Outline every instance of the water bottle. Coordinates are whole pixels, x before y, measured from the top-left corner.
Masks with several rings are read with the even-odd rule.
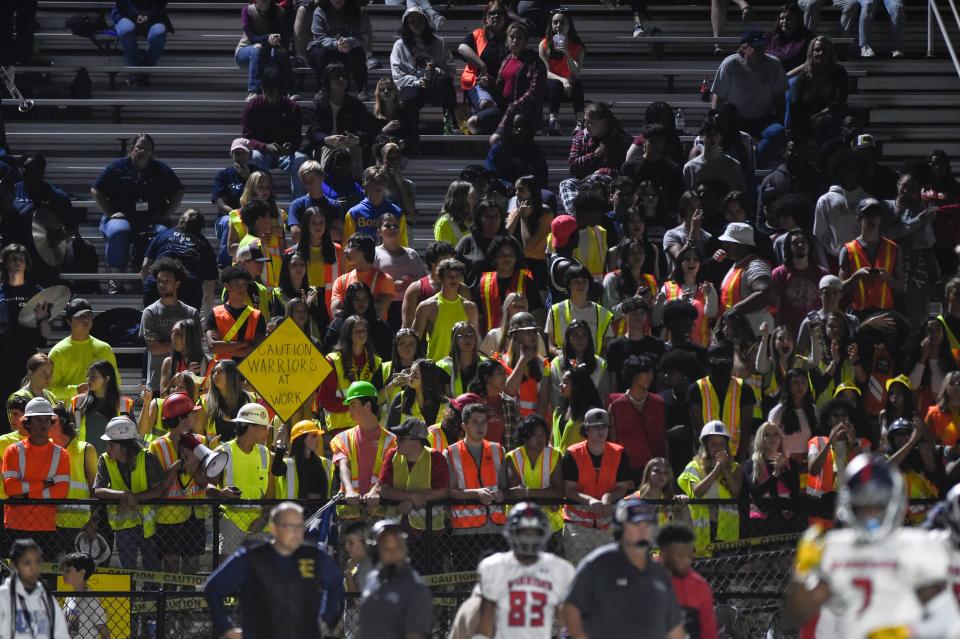
[[[683,133],[685,129],[685,117],[682,108],[677,108],[675,115],[675,128],[678,133]]]
[[[705,77],[702,82],[699,89],[701,100],[704,102],[709,102],[711,97],[711,92],[709,83],[707,78]]]

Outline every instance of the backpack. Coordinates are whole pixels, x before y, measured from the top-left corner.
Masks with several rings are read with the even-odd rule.
[[[109,32],[110,29],[105,16],[105,11],[102,11],[95,16],[92,16],[86,13],[75,14],[65,20],[65,27],[77,36],[87,38],[100,50],[104,50],[110,47],[109,43],[105,43],[97,40],[97,36],[105,32]]]
[[[62,272],[87,273],[97,273],[99,269],[99,258],[95,247],[83,239],[78,230],[73,239],[68,243],[67,248],[61,268]],[[100,285],[98,281],[87,281],[83,280],[75,281],[67,280],[63,283],[68,284],[74,294],[100,293]]]

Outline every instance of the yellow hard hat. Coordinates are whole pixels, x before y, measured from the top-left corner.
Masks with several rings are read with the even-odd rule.
[[[317,421],[313,420],[303,420],[296,423],[293,427],[291,432],[290,441],[292,445],[295,440],[302,436],[312,433],[321,434],[324,432]]]
[[[885,390],[889,393],[890,389],[893,384],[897,383],[901,384],[911,391],[913,390],[909,378],[905,375],[902,374],[895,377],[888,379],[885,383]]]
[[[855,392],[858,396],[862,395],[861,389],[852,384],[842,383],[835,388],[834,397],[836,397],[842,392],[847,391],[851,391]]]

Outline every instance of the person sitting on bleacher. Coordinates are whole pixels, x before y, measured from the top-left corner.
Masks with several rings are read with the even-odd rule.
[[[527,115],[521,113],[517,113],[498,141],[491,145],[484,164],[485,168],[495,173],[501,179],[512,183],[524,176],[532,174],[538,190],[547,188],[549,181],[549,171],[545,154],[540,145],[536,143],[533,128]]]
[[[457,49],[458,54],[466,63],[461,76],[461,86],[465,101],[476,114],[495,105],[496,100],[492,93],[496,77],[491,75],[499,69],[506,51],[507,9],[500,0],[492,0],[486,5],[482,24],[464,37]],[[470,132],[476,134],[480,133],[478,117],[474,115],[466,122]]]
[[[140,243],[149,231],[155,233],[164,230],[163,224],[178,208],[184,193],[184,187],[173,170],[166,164],[153,158],[155,143],[150,135],[142,133],[134,136],[130,152],[126,157],[114,160],[107,165],[91,188],[91,194],[101,211],[100,230],[106,241],[105,255],[108,272],[123,272],[129,267],[131,246],[136,242],[142,251],[146,242]],[[121,284],[112,280],[108,284],[108,293],[115,294],[121,291]]]
[[[362,201],[365,196],[363,188],[357,180],[358,175],[355,171],[352,156],[347,148],[333,148],[323,165],[323,179],[321,185],[323,195],[328,199],[335,209],[334,217],[327,220],[332,234],[334,230],[334,222],[338,222],[341,229],[343,220],[349,210]],[[343,235],[344,240],[349,239]]]
[[[569,172],[576,178],[582,179],[594,173],[616,176],[624,162],[627,150],[631,144],[632,138],[622,127],[608,104],[595,102],[586,107],[584,113],[584,127],[575,134],[572,140],[568,161]]]
[[[314,11],[311,27],[313,39],[307,46],[307,53],[310,65],[315,72],[318,86],[322,86],[324,71],[329,64],[336,61],[340,62],[348,69],[354,84],[353,90],[361,93],[361,99],[366,100],[367,67],[364,43],[368,33],[368,24],[364,19],[360,3],[356,0],[320,0],[319,5]]]
[[[72,207],[69,196],[60,188],[45,181],[45,172],[48,160],[41,154],[32,154],[23,159],[23,180],[14,184],[14,206],[18,213],[18,220],[26,223],[26,235],[30,234],[29,227],[32,221],[32,214],[36,211],[45,209],[53,213],[57,220],[70,233],[77,223],[76,214]],[[34,250],[31,254],[32,262],[31,276],[34,282],[44,286],[52,284],[59,280],[59,274],[56,268],[47,265]],[[33,244],[28,237],[14,238],[13,234],[5,230],[4,234],[5,244],[16,242],[23,244],[30,248]]]
[[[350,151],[355,173],[361,171],[370,155],[370,145],[369,132],[371,115],[361,101],[347,93],[349,79],[347,70],[341,62],[335,62],[327,66],[323,74],[323,85],[314,98],[314,108],[311,113],[311,122],[306,135],[311,155],[323,165],[334,149],[340,148]]]
[[[302,141],[301,114],[298,104],[290,98],[283,95],[280,89],[278,74],[272,68],[263,72],[261,87],[262,94],[249,99],[244,109],[241,120],[242,136],[247,139],[252,152],[252,159],[254,164],[266,171],[276,168],[289,173],[292,196],[297,197],[303,195],[304,189],[298,178],[298,168],[307,158],[299,149]]]
[[[401,123],[407,144],[415,149],[419,139],[419,128],[420,110],[428,103],[440,106],[443,110],[443,135],[452,135],[458,131],[454,110],[456,106],[456,96],[453,84],[454,67],[450,52],[441,37],[436,35],[425,14],[419,7],[414,6],[404,12],[401,23],[400,36],[394,44],[390,58],[393,79],[399,90],[403,106]]]
[[[761,30],[750,29],[741,34],[741,46],[737,52],[725,58],[718,68],[712,87],[712,108],[719,109],[722,104],[729,104],[736,108],[740,128],[759,140],[757,147],[757,165],[761,167],[774,159],[784,143],[783,117],[785,109],[786,75],[779,60],[765,52],[766,36]]]
[[[522,114],[526,116],[532,128],[539,129],[542,119],[542,105],[546,81],[546,68],[536,53],[527,49],[528,39],[528,31],[522,23],[512,23],[507,31],[508,54],[504,59],[497,74],[494,97],[498,104],[496,108],[491,108],[478,113],[479,124],[482,130],[489,130],[491,123],[502,114],[495,131],[490,139],[491,146],[495,144],[502,138],[507,127],[512,126],[515,115]]]
[[[248,69],[248,99],[254,97],[260,88],[262,71],[269,64],[275,65],[279,77],[281,87],[284,93],[289,94],[293,92],[293,81],[291,65],[288,49],[292,36],[291,26],[284,12],[277,4],[277,0],[257,0],[241,8],[241,23],[243,34],[237,46],[234,56],[238,65]]]
[[[207,307],[212,306],[214,285],[219,276],[214,249],[203,234],[205,223],[204,215],[196,209],[190,208],[182,214],[175,228],[162,232],[153,239],[147,249],[141,270],[144,279],[143,298],[145,308],[164,295],[159,291],[156,276],[151,267],[161,260],[173,260],[181,265],[182,277],[177,277],[182,286],[177,296],[195,309],[201,309],[206,296]]]
[[[117,34],[128,67],[155,66],[164,50],[167,33],[174,31],[166,11],[167,0],[117,0],[111,15]],[[144,86],[150,84],[147,74],[132,74],[127,81],[129,86],[139,85]],[[147,50],[141,53],[137,41],[138,36],[144,36],[147,41]]]
[[[840,121],[848,109],[847,100],[849,89],[848,76],[843,66],[837,62],[833,43],[827,36],[818,36],[810,43],[806,60],[792,84],[785,122],[786,127],[794,134],[813,137],[819,144],[840,134]]]
[[[767,36],[767,52],[778,59],[788,74],[793,75],[791,72],[803,64],[813,35],[803,24],[803,13],[797,3],[786,3],[780,12],[774,29]]]
[[[220,215],[226,215],[235,210],[240,208],[240,198],[249,176],[254,169],[250,164],[251,155],[249,141],[244,138],[236,138],[231,142],[230,155],[233,162],[231,166],[219,170],[215,177],[210,201],[217,206]]]

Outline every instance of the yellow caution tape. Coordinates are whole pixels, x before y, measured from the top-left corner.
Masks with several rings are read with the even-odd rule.
[[[475,583],[477,579],[477,573],[474,571],[467,571],[463,572],[458,572],[428,575],[421,576],[426,585],[432,587],[436,586]]]
[[[99,573],[108,574],[129,575],[133,581],[161,583],[165,585],[188,586],[203,586],[207,578],[205,576],[188,574],[160,572],[156,571],[132,570],[100,566],[95,570]],[[50,574],[61,574],[62,570],[58,564],[50,563],[43,563],[42,572]]]
[[[726,551],[778,543],[795,543],[800,537],[800,533],[786,533],[781,534],[743,539],[737,541],[725,542],[716,542],[707,546],[707,552]]]

